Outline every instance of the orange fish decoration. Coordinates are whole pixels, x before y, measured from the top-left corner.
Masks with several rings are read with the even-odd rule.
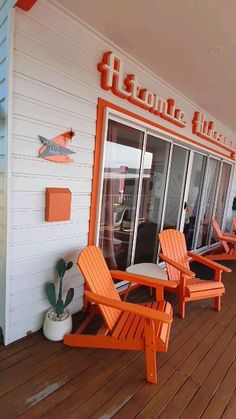
[[[75,154],[75,152],[70,150],[66,147],[67,145],[72,139],[75,134],[75,132],[71,130],[69,131],[61,134],[50,140],[44,137],[39,135],[39,138],[43,144],[39,151],[39,157],[55,162],[62,163],[70,163],[75,161],[68,156],[70,154]]]

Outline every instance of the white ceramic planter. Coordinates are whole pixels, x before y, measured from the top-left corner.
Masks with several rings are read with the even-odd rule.
[[[72,319],[71,314],[67,311],[65,311],[65,315],[64,318],[55,320],[53,318],[54,310],[52,307],[46,314],[43,327],[43,332],[45,337],[50,340],[54,341],[58,341],[63,340],[64,335],[71,332],[72,328]]]

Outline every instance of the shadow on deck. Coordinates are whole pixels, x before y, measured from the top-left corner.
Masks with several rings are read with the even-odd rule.
[[[47,341],[40,332],[6,347],[0,347],[0,369],[1,373],[0,390],[0,401],[1,417],[5,419],[18,417],[27,418],[49,417],[100,418],[170,418],[192,419],[197,418],[220,418],[235,419],[236,413],[236,263],[227,263],[234,271],[230,274],[225,274],[223,279],[226,287],[226,293],[223,298],[222,310],[219,314],[213,310],[213,300],[205,300],[192,302],[187,305],[187,314],[184,321],[175,315],[168,353],[157,354],[159,384],[155,385],[146,383],[146,375],[144,354],[131,351],[81,349],[65,347],[62,343]],[[149,295],[149,291],[142,288],[131,295],[130,300],[140,301]],[[165,298],[172,302],[175,310],[177,300],[175,296],[169,295]]]

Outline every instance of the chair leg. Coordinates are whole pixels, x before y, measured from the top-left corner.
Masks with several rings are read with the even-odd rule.
[[[221,309],[221,296],[217,296],[219,297],[215,297],[214,300],[214,306],[216,311],[220,311]]]
[[[184,298],[180,296],[179,299],[179,315],[181,318],[185,318],[185,306],[186,304]]]
[[[155,337],[155,326],[154,321],[150,320],[148,320],[145,326],[145,353],[146,359],[147,381],[154,384],[158,383],[157,382],[156,358]]]

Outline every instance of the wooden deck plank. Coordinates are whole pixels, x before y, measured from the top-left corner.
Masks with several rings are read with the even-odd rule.
[[[70,410],[74,402],[78,403],[80,399],[91,393],[91,387],[96,391],[96,387],[100,388],[107,378],[100,373],[105,371],[106,365],[111,365],[110,372],[107,368],[106,372],[108,379],[108,381],[113,377],[116,370],[120,371],[122,365],[119,362],[119,351],[107,351],[107,357],[96,365],[93,368],[93,376],[97,378],[91,381],[90,373],[85,373],[81,376],[72,380],[52,394],[40,401],[32,408],[25,413],[26,417],[31,417],[35,415],[45,413],[49,410],[50,405],[52,410],[55,407],[55,412],[51,411],[50,415],[56,415],[60,413],[62,409],[66,409],[67,404]],[[176,318],[176,327],[179,333],[185,328],[180,318]],[[189,317],[189,324],[198,316],[199,312],[196,310],[191,313]],[[123,351],[122,354],[122,360],[124,357],[124,362],[128,363],[130,361]],[[130,351],[129,357],[131,359],[137,356]],[[87,386],[82,391],[81,387],[87,384]],[[116,368],[114,362],[118,363]],[[63,404],[63,399],[66,402]],[[77,396],[79,391],[79,397]],[[56,407],[59,404],[57,408]]]
[[[61,351],[64,352],[63,345],[57,345],[56,342],[49,342],[44,339],[43,341],[34,353],[30,357],[25,360],[20,361],[18,364],[12,366],[6,370],[1,373],[0,392],[0,397],[2,396],[22,383],[26,381],[35,375],[37,371],[41,371],[40,370],[41,365],[45,365],[45,369],[48,365],[48,358],[51,356],[52,361],[57,355],[56,354]]]
[[[92,417],[98,417],[106,414],[110,415],[110,408],[113,407],[112,414],[114,415],[115,411],[114,406],[117,406],[117,410],[120,409],[120,412],[114,417],[135,417],[141,409],[141,417],[145,418],[157,417],[170,398],[170,394],[174,394],[175,388],[179,386],[182,381],[186,379],[186,373],[178,369],[187,363],[189,369],[194,364],[194,355],[204,356],[204,347],[200,353],[198,348],[194,351],[196,344],[198,347],[202,340],[203,329],[201,326],[192,337],[191,341],[187,341],[185,345],[180,348],[161,368],[159,363],[159,386],[151,386],[148,384],[143,385],[135,394],[134,389],[134,384],[138,383],[142,378],[137,376],[122,388],[121,391],[112,398],[97,411]],[[127,400],[124,396],[124,391],[133,394],[131,402],[126,404],[123,409],[120,403],[121,400]],[[212,327],[212,322],[209,321],[208,327],[205,332],[206,338],[209,334]],[[168,353],[160,355],[165,357]]]
[[[174,411],[177,418],[182,414],[186,407],[200,387],[204,381],[211,372],[215,365],[226,349],[233,337],[236,329],[236,316],[227,326],[223,332],[218,338],[216,344],[210,347],[209,350],[190,376],[184,383],[174,397],[170,401],[163,411],[159,416],[160,419],[173,419],[173,413]]]
[[[148,394],[153,391],[156,391],[157,387],[146,383],[144,379],[145,373],[145,361],[143,356],[136,367],[134,364],[134,376],[127,380],[127,377],[124,377],[124,381],[119,381],[119,377],[117,377],[105,386],[91,398],[77,408],[71,417],[76,417],[76,414],[85,412],[88,406],[92,406],[96,409],[98,405],[97,402],[104,403],[104,405],[95,413],[94,417],[102,416],[106,411],[113,415],[121,408],[122,412],[120,417],[130,417],[130,402],[127,406],[128,411],[123,412],[122,405],[122,401],[127,401],[130,396],[131,398],[137,389],[142,395],[145,387],[147,390]],[[193,321],[189,326],[189,328],[183,330],[182,336],[177,338],[177,346],[175,346],[173,341],[168,352],[164,354],[158,354],[157,358],[158,362],[159,386],[160,384],[161,376],[160,374],[161,370],[160,366],[165,365],[166,374],[164,380],[177,368],[176,365],[181,365],[182,362],[186,355],[186,343],[188,343],[190,335],[193,341],[195,336],[198,332],[199,340],[202,332],[202,320],[205,316],[205,314],[201,313],[196,320],[197,332],[194,328]],[[116,380],[121,388],[114,392],[115,387],[117,389],[116,384]],[[208,316],[214,316],[215,312],[211,310]],[[173,359],[172,357],[171,359],[172,351],[175,351]],[[144,403],[146,403],[147,394],[144,398]],[[175,350],[180,347],[181,351]],[[184,341],[183,336],[185,336],[186,342]],[[140,402],[139,397],[137,397],[138,402]]]
[[[29,341],[27,345],[22,346],[19,350],[13,353],[9,352],[7,356],[4,359],[0,360],[0,369],[1,377],[4,370],[8,370],[7,375],[9,374],[10,370],[9,368],[12,367],[22,361],[22,362],[36,353],[38,345],[42,342],[42,336],[39,335],[41,334],[36,334],[38,335],[32,336],[32,342]]]
[[[94,385],[94,380],[96,379],[91,379],[90,383],[89,384],[85,390],[85,392],[82,396],[80,391],[76,393],[78,394],[74,394],[70,399],[66,401],[66,407],[64,403],[61,406],[62,409],[66,409],[66,414],[70,413],[74,408],[80,406],[82,402],[83,403],[85,399],[89,399],[91,395],[91,389],[93,389]],[[142,385],[145,380],[144,357],[141,358],[139,357],[138,365],[134,367],[136,368],[135,372],[137,373],[137,367],[139,372],[139,369],[141,373]],[[55,417],[54,412],[55,414],[59,413],[59,409],[57,408],[51,412],[49,413],[54,415],[52,416]],[[182,339],[178,337],[178,339],[176,336],[177,342],[179,346],[183,344]],[[180,318],[181,325],[182,331],[185,330],[184,324],[182,323]],[[100,387],[98,388],[102,388],[102,382],[103,378],[101,376],[100,379]],[[191,336],[194,332],[193,330],[192,332],[192,327],[188,329],[191,333]],[[117,373],[119,373],[120,372],[119,365],[117,367]],[[192,323],[190,317],[189,320],[189,324],[191,324]],[[110,381],[109,380],[108,387],[111,387]],[[115,377],[111,376],[110,380],[114,378]],[[104,381],[103,384],[107,384]]]
[[[27,337],[28,338],[23,338],[22,340],[9,345],[5,347],[1,344],[0,359],[0,365],[2,365],[2,361],[4,361],[8,358],[15,355],[24,350],[27,348],[31,347],[38,343],[42,341],[42,337],[41,334],[37,333]]]
[[[202,360],[209,346],[214,344],[217,341],[218,333],[225,325],[228,319],[226,315],[222,315],[224,320],[220,325],[220,320],[214,325],[209,328],[207,333],[203,334],[200,340],[186,359],[182,362],[181,366],[169,379],[163,387],[144,408],[140,412],[137,416],[137,418],[141,418],[148,417],[150,418],[155,417],[160,414],[169,402],[170,398],[172,398],[180,388],[195,368],[198,363]],[[230,313],[233,317],[234,313],[234,308],[227,310],[229,311],[225,314]],[[211,322],[207,322],[210,327]],[[204,327],[200,330],[203,331]],[[192,411],[191,416],[192,418]]]
[[[49,418],[67,417],[82,418],[92,417],[123,418],[143,417],[176,418],[212,418],[235,419],[236,401],[235,379],[236,327],[236,283],[235,279],[236,265],[234,265],[234,272],[226,280],[226,293],[223,298],[222,311],[218,313],[212,309],[212,299],[187,304],[187,316],[184,320],[175,316],[171,333],[169,349],[167,353],[157,354],[159,382],[157,386],[146,383],[144,354],[138,352],[73,348],[65,347],[61,342],[49,342],[39,333],[20,341],[0,350],[0,402],[1,416],[5,419],[17,417],[28,418],[44,417]],[[139,289],[129,297],[135,302],[141,302],[149,297],[149,290]],[[176,295],[167,296],[174,304],[176,313],[177,301]]]
[[[91,380],[94,376],[97,377],[97,384],[99,387],[104,383],[99,380],[101,374],[105,371],[108,379],[116,373],[117,367],[117,361],[120,368],[121,369],[126,367],[129,360],[134,355],[130,352],[128,355],[125,351],[103,351],[101,358],[96,354],[97,350],[94,353],[94,362],[89,365],[82,363],[81,367],[82,371],[77,375],[71,375],[67,382],[62,383],[62,385],[58,387],[56,392],[52,391],[52,394],[41,394],[41,398],[37,400],[37,403],[31,403],[31,406],[24,406],[25,409],[21,411],[24,417],[32,418],[38,415],[46,415],[50,410],[49,417],[58,417],[62,411],[66,411],[66,404],[70,406],[71,400],[69,397],[74,395],[79,391],[84,399],[86,396],[87,390],[86,386],[89,386]],[[45,382],[47,379],[47,372],[45,372]],[[96,391],[96,383],[94,383],[94,391]],[[51,409],[55,408],[55,412],[56,413]],[[110,366],[106,368],[108,364]]]
[[[56,414],[61,412],[61,409],[66,409],[67,404],[70,411],[72,406],[73,408],[73,403],[78,403],[78,402],[82,396],[82,401],[86,394],[90,394],[91,390],[95,385],[95,384],[94,380],[90,377],[88,385],[85,389],[82,390],[78,390],[78,394],[71,395],[73,396],[64,402],[66,403],[62,403],[62,405],[57,407],[55,411],[50,412],[49,416],[55,413],[56,416]],[[194,318],[196,318],[198,314],[197,310],[192,313],[193,315],[194,316],[189,318],[189,322]],[[63,387],[61,394],[62,394],[61,402],[63,399],[63,389],[64,389],[65,393],[67,393],[68,388],[65,388],[66,386]],[[184,326],[181,321],[181,319],[177,318],[177,324],[179,320],[180,322],[182,331],[183,329],[184,331]],[[39,409],[40,408],[42,404],[47,404],[47,399],[43,402],[38,404]],[[101,388],[103,378],[101,377],[99,380],[99,385]],[[131,357],[134,357],[134,353],[130,352]],[[117,370],[119,373],[120,369],[119,366],[118,366]],[[72,387],[70,390],[73,393]],[[110,376],[114,376],[114,373]],[[55,398],[53,396],[53,394],[51,398]]]
[[[168,352],[169,353],[159,355],[158,372],[159,370],[159,382],[158,386],[151,386],[145,383],[138,389],[138,379],[137,374],[134,378],[134,380],[126,384],[119,394],[115,396],[119,399],[127,400],[123,407],[118,403],[117,404],[120,408],[119,412],[114,416],[118,418],[126,417],[135,417],[147,404],[152,403],[152,399],[160,390],[160,394],[167,403],[169,399],[171,392],[166,392],[164,384],[168,382],[175,372],[177,376],[175,383],[177,386],[181,377],[178,377],[179,371],[184,364],[185,359],[189,356],[196,346],[201,343],[205,327],[205,337],[210,332],[214,324],[217,324],[219,317],[224,315],[224,309],[221,313],[217,313],[212,310],[208,312],[208,319],[203,326],[202,322],[205,317],[205,310],[198,316],[199,326],[195,331],[193,322],[190,327],[190,331],[192,329],[193,334],[189,336],[185,341],[182,335],[181,340],[183,344],[172,357],[168,359],[170,355],[172,355],[173,342]],[[167,358],[168,362],[162,367],[160,367],[160,360],[162,356]],[[114,405],[114,401],[110,400],[103,407],[104,411],[110,405]],[[152,406],[149,413],[144,412],[144,417],[150,417],[147,415],[152,414]],[[129,402],[127,399],[129,394],[130,396]],[[160,399],[157,403],[159,408]]]
[[[210,417],[221,417],[233,394],[236,387],[236,338],[234,341],[234,353],[235,355],[233,363],[230,366],[226,374],[218,388],[207,407],[202,415],[202,419],[207,419]],[[236,417],[236,410],[235,415]]]
[[[191,418],[199,418],[204,412],[204,410],[217,389],[224,375],[227,371],[233,361],[235,354],[235,348],[236,338],[234,337],[230,344],[229,344],[224,352],[216,364],[214,369],[196,393],[194,397],[191,401],[186,408],[184,412],[181,416],[181,419],[188,419],[191,411]]]
[[[93,350],[88,351],[83,351],[79,353],[75,351],[71,352],[68,360],[68,353],[61,353],[57,360],[57,362],[53,364],[49,363],[47,368],[40,373],[12,391],[10,394],[8,392],[4,397],[0,399],[1,409],[1,413],[5,418],[8,414],[11,417],[15,417],[29,408],[62,386],[71,379],[74,375],[79,374],[86,368],[92,367],[92,364],[98,360],[99,356],[105,356],[105,351],[100,351],[97,353]]]
[[[230,400],[228,405],[226,406],[225,410],[222,415],[222,419],[235,419],[236,405],[236,390],[235,390]]]
[[[124,407],[120,409],[119,413],[115,416],[120,418],[125,417],[133,417],[138,414],[140,407],[142,404],[148,403],[151,398],[150,394],[156,390],[150,389],[146,389],[145,386],[139,391],[134,391],[133,397],[132,397],[126,402]],[[227,288],[232,292],[228,292],[223,298],[223,310],[228,307],[232,304],[232,295],[235,295],[236,287],[235,277],[235,273],[233,272],[228,280],[226,278]],[[210,300],[205,300],[203,303],[204,307],[206,303],[209,304]],[[129,390],[125,388],[125,392],[124,397],[129,393]],[[205,311],[206,319],[209,313],[210,312]],[[189,413],[188,417],[190,417],[192,413],[192,409]],[[162,391],[164,392],[164,386]],[[217,316],[219,314],[215,313]],[[216,318],[219,319],[219,317]],[[160,381],[159,384],[160,387]]]

